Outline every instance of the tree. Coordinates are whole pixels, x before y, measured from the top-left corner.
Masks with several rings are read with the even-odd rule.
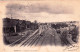
[[[37,20],[35,20],[34,23],[37,24]]]

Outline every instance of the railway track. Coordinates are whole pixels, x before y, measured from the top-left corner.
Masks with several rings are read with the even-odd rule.
[[[59,35],[57,34],[57,32],[55,31],[55,29],[51,28],[50,27],[46,29],[45,28],[44,26],[36,30],[33,33],[29,35],[25,35],[23,37],[15,41],[15,42],[13,42],[12,44],[10,44],[11,47],[12,45],[16,45],[16,43],[20,43],[19,45],[21,46],[33,46],[34,45],[34,46],[41,46],[41,45],[53,45],[54,43],[56,45],[57,43],[60,43],[61,40],[60,39]],[[42,28],[42,29],[41,29]],[[59,41],[59,42],[58,42]]]

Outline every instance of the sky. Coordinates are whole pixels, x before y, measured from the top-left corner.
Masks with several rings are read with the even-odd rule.
[[[18,19],[25,20],[29,20],[33,22],[33,21],[37,20],[39,22],[53,22],[57,20],[57,21],[61,21],[61,19],[65,19],[69,20],[72,18],[70,18],[74,12],[74,11],[73,7],[69,6],[65,6],[60,4],[56,5],[58,4],[54,5],[47,4],[35,3],[26,5],[20,4],[15,4],[17,3],[13,4],[7,4],[6,7],[6,11],[7,9],[6,13],[6,17],[12,18],[11,17],[11,15],[13,19]]]

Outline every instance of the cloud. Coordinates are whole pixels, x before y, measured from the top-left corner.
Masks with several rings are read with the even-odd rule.
[[[15,13],[19,12],[32,13],[39,13],[44,12],[54,14],[72,14],[73,13],[73,9],[70,7],[59,5],[53,5],[55,6],[51,5],[47,5],[37,4],[28,5],[27,7],[27,5],[15,4],[8,4],[6,7],[8,11],[7,13],[11,12]]]
[[[34,21],[34,20],[37,20],[38,22],[53,22],[53,21],[62,21],[62,20],[65,21],[64,19],[66,19],[66,21],[71,20],[71,18],[70,19],[71,15],[73,15],[72,13],[73,13],[73,8],[68,6],[68,7],[67,6],[62,6],[62,5],[47,5],[45,4],[44,6],[43,4],[22,5],[22,4],[9,4],[6,6],[6,17],[11,17],[12,16],[14,19],[24,19],[25,20],[26,19],[26,20]],[[69,16],[70,16],[70,17]]]
[[[66,17],[66,20],[67,20],[67,16],[72,15],[73,11],[72,7],[69,7],[69,6],[67,7],[67,6],[62,6],[62,5],[47,5],[45,4],[44,6],[43,4],[22,5],[22,4],[9,4],[6,6],[6,17],[9,17],[10,19],[12,16],[14,19],[26,19],[26,20],[34,21],[34,20],[38,20],[39,22],[47,22],[48,20],[50,23],[51,21],[55,21],[56,20],[59,21]],[[60,16],[61,15],[61,16]],[[60,17],[60,18],[59,17]],[[59,19],[58,18],[59,18]],[[70,18],[69,19],[70,19]]]
[[[45,12],[53,14],[68,14],[73,13],[72,9],[68,7],[62,6],[58,5],[60,6],[52,6],[46,5],[34,4],[36,5],[32,5],[27,8],[26,12],[31,13],[36,13]]]

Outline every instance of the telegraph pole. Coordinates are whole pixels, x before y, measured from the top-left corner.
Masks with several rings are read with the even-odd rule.
[[[12,11],[11,7],[10,6],[10,12],[13,12]],[[12,20],[12,13],[10,13],[11,15],[10,19],[11,18]]]

